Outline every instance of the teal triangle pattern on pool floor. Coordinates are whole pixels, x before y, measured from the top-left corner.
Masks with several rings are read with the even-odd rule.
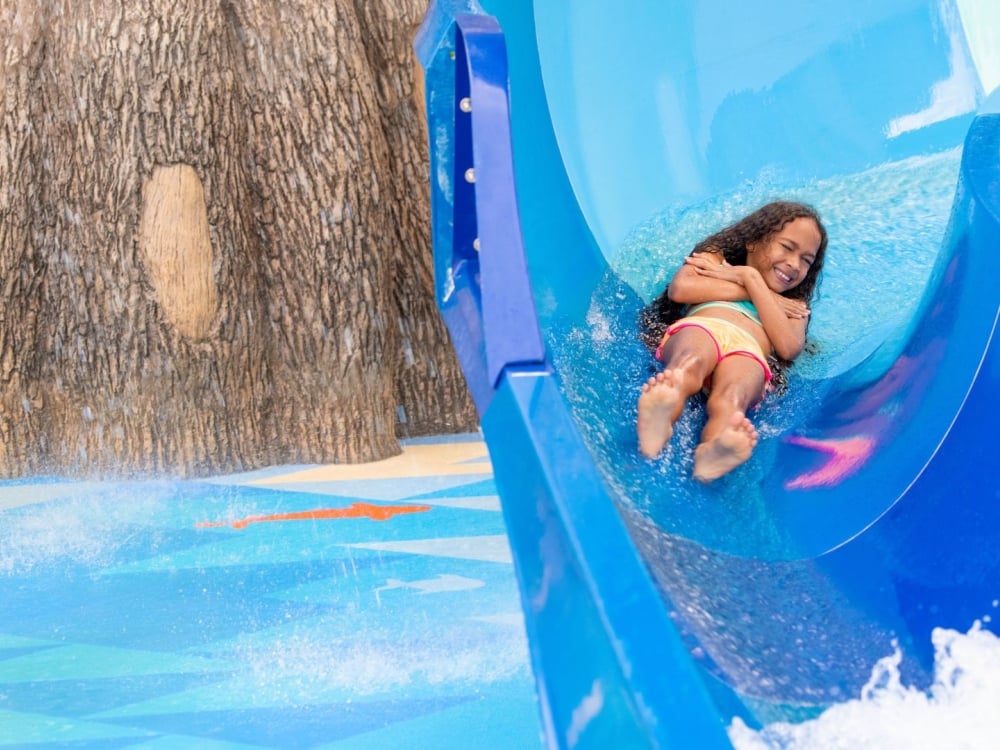
[[[360,466],[296,466],[197,481],[99,482],[24,480],[0,485],[0,748],[304,748],[330,750],[369,750],[377,748],[540,748],[540,726],[516,582],[486,448],[478,435],[408,443],[399,458]]]

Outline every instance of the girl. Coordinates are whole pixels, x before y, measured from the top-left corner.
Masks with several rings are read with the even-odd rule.
[[[733,470],[748,459],[759,438],[745,412],[761,400],[778,367],[789,364],[804,348],[810,310],[808,306],[821,271],[827,243],[827,234],[815,210],[803,204],[781,201],[765,205],[736,223],[700,242],[671,280],[666,290],[643,311],[644,340],[656,348],[656,357],[666,368],[644,384],[638,403],[638,437],[641,453],[654,459],[670,439],[687,398],[706,388],[708,418],[695,452],[694,477],[707,483]]]

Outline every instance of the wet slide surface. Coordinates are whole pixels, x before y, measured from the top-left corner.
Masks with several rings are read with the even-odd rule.
[[[965,629],[992,612],[998,597],[996,474],[980,468],[991,464],[988,414],[998,414],[1000,375],[995,342],[1000,130],[996,99],[987,98],[1000,72],[980,37],[999,22],[983,4],[889,0],[828,7],[751,2],[737,12],[725,3],[607,5],[435,3],[416,46],[427,71],[439,300],[483,417],[514,549],[548,737],[559,746],[593,746],[631,731],[637,746],[728,747],[720,728],[737,715],[751,725],[819,710],[858,693],[878,661],[900,644],[904,679],[926,686],[933,668],[930,635],[934,627]],[[710,489],[692,485],[686,461],[703,415],[696,406],[684,415],[667,459],[651,463],[636,456],[633,429],[637,388],[656,366],[635,339],[635,315],[698,239],[779,195],[813,202],[827,221],[831,239],[827,274],[811,331],[821,352],[796,368],[788,397],[766,403],[755,417],[764,437],[753,461]],[[517,258],[524,258],[545,353],[517,348],[518,334],[527,330]],[[514,168],[497,168],[495,143],[510,141]],[[510,289],[518,301],[507,308],[495,300]]]

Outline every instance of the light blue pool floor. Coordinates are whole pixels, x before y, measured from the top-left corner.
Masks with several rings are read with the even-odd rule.
[[[486,448],[478,435],[406,443],[402,457],[360,466],[289,467],[199,481],[90,483],[56,481],[8,483],[0,486],[0,748],[323,748],[334,750],[381,748],[540,748],[540,726],[511,556]]]

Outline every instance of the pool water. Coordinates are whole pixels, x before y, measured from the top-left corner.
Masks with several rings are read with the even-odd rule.
[[[519,598],[503,520],[485,444],[478,435],[407,444],[401,456],[372,464],[283,468],[195,481],[71,482],[32,479],[0,486],[0,747],[149,748],[313,748],[359,750],[390,747],[483,748],[539,747],[541,733]]]

